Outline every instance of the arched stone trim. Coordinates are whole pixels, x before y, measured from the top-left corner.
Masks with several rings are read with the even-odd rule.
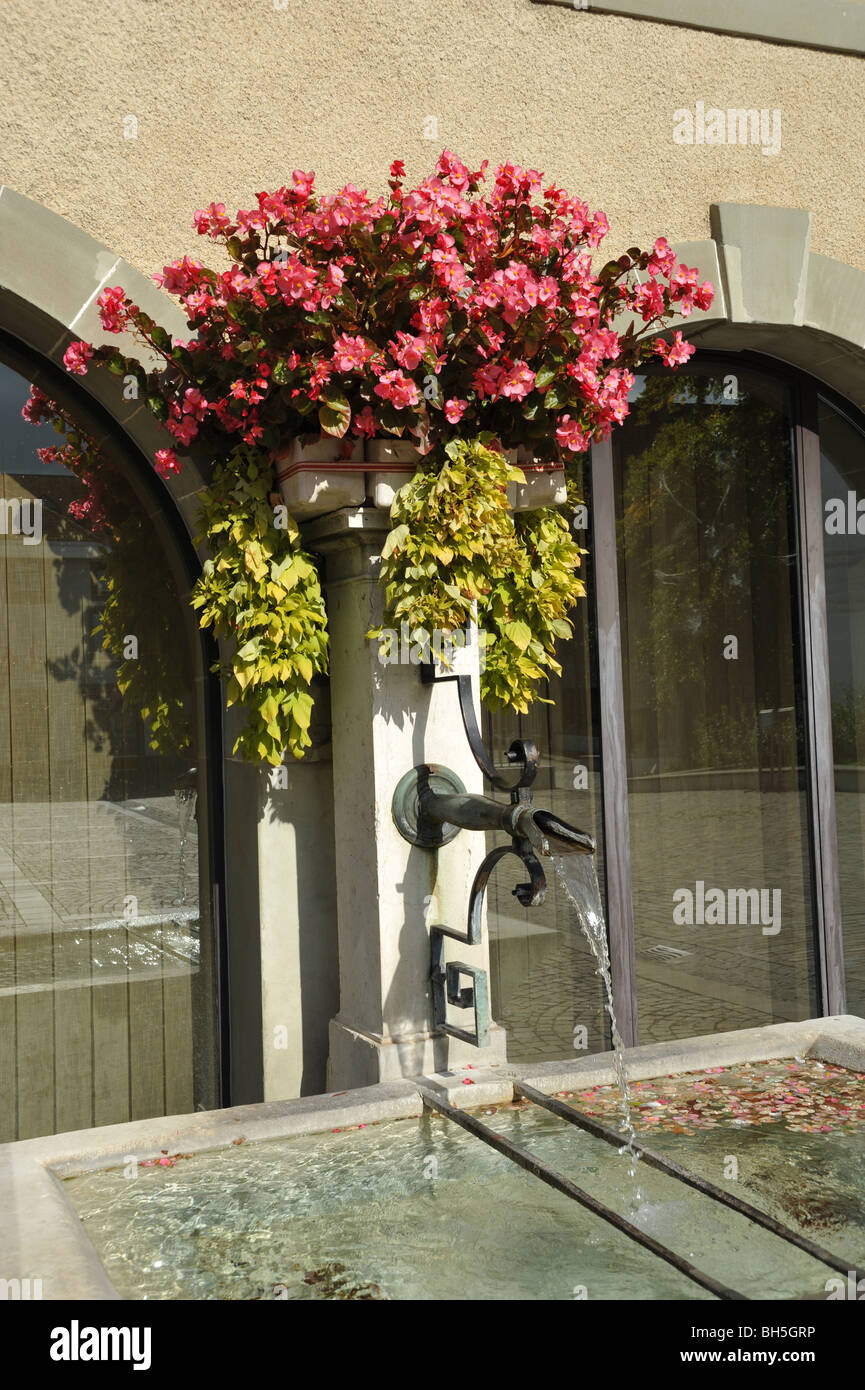
[[[699,268],[701,278],[712,279],[718,293],[710,311],[698,311],[673,325],[700,348],[758,351],[801,368],[861,408],[865,408],[865,272],[810,251],[811,213],[806,210],[720,203],[711,208],[712,241],[681,243],[674,246],[679,259]]]
[[[128,335],[108,335],[102,330],[95,298],[105,287],[121,284],[132,299],[173,335],[188,333],[183,312],[146,277],[99,242],[51,210],[5,186],[0,186],[0,325],[45,358],[62,368],[62,356],[71,340],[83,339],[96,344],[106,343],[139,355],[141,350]],[[148,459],[169,442],[144,403],[123,399],[121,379],[99,369],[74,382],[104,408]],[[195,460],[187,459],[180,475],[164,484],[190,536],[195,533],[195,499],[205,480]]]

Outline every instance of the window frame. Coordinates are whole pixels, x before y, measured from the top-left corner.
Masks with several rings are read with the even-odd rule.
[[[797,666],[803,704],[806,794],[818,996],[823,1016],[844,1014],[846,1006],[829,667],[818,397],[822,397],[865,437],[865,414],[817,379],[776,358],[752,351],[728,352],[709,350],[697,353],[690,362],[730,372],[738,365],[782,382],[787,389],[791,415],[793,525],[798,560],[795,593],[799,646]],[[597,629],[601,723],[602,811],[606,842],[606,895],[614,1000],[625,1046],[638,1045],[639,1037],[627,776],[628,739],[625,718],[613,442],[609,439],[591,447],[590,470],[593,503],[592,530],[595,585],[592,619]]]
[[[158,515],[166,533],[170,557],[182,599],[200,575],[200,563],[186,527],[169,491],[155,473],[152,464],[106,408],[80,388],[58,366],[0,324],[0,362],[71,411],[119,469],[149,515]],[[201,718],[208,773],[206,779],[207,843],[213,961],[216,1093],[219,1108],[231,1104],[231,1039],[229,1005],[229,957],[226,907],[226,835],[222,701],[218,680],[211,673],[219,655],[214,639],[193,621],[189,628],[198,640],[202,695]]]

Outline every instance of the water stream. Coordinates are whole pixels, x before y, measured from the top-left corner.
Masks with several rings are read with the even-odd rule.
[[[620,1095],[621,1129],[625,1137],[625,1143],[620,1153],[628,1157],[629,1175],[634,1178],[639,1155],[635,1148],[636,1140],[631,1111],[631,1098],[624,1061],[624,1047],[618,1028],[614,1004],[607,937],[594,858],[592,854],[570,854],[562,856],[554,854],[553,859],[556,875],[577,915],[582,932],[588,943],[604,986],[606,1010],[610,1021],[616,1076]]]

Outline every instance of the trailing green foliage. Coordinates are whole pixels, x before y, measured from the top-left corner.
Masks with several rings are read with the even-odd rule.
[[[517,559],[513,566],[493,583],[479,620],[495,636],[491,644],[488,638],[485,669],[481,673],[481,696],[492,711],[504,707],[524,714],[535,698],[551,704],[538,693],[538,685],[552,674],[561,675],[561,667],[555,656],[556,641],[571,638],[574,629],[567,615],[586,590],[576,573],[583,550],[572,540],[565,517],[553,508],[518,514],[514,519]]]
[[[200,521],[203,536],[215,557],[207,560],[193,591],[193,606],[200,610],[201,627],[212,627],[217,636],[234,640],[235,650],[229,662],[215,665],[226,681],[228,706],[238,702],[247,712],[247,722],[233,748],[245,759],[279,765],[286,749],[299,759],[310,744],[309,727],[314,698],[309,689],[314,675],[326,672],[328,643],[324,602],[315,563],[301,548],[297,524],[283,507],[276,513],[269,500],[272,478],[269,460],[254,448],[241,446],[215,468],[211,485],[201,493]]]
[[[396,494],[391,510],[392,528],[383,547],[380,581],[385,587],[386,603],[385,623],[397,626],[406,621],[411,632],[420,628],[450,632],[460,629],[474,616],[475,607],[489,592],[491,575],[505,573],[516,557],[516,539],[507,499],[507,483],[523,479],[520,471],[508,465],[502,455],[487,448],[482,438],[471,442],[453,441],[444,447],[444,461],[438,472],[420,472]],[[371,635],[378,636],[384,629],[376,629]]]
[[[369,634],[382,642],[382,657],[388,657],[393,632],[406,622],[410,632],[453,633],[475,618],[485,641],[485,666],[481,674],[481,694],[489,708],[505,706],[523,714],[539,695],[538,684],[561,670],[555,658],[555,640],[569,637],[573,631],[566,615],[586,589],[576,574],[582,552],[571,539],[565,519],[553,509],[543,509],[514,519],[508,505],[507,484],[523,480],[523,474],[489,446],[489,434],[469,441],[452,441],[443,447],[444,460],[438,472],[418,473],[396,496],[390,516],[394,524],[383,549],[380,579],[386,590],[384,623]]]

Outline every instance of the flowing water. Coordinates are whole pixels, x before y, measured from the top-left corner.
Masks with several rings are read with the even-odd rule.
[[[179,885],[178,896],[174,901],[175,905],[185,906],[187,897],[186,874],[186,854],[189,832],[189,827],[195,812],[197,800],[197,792],[194,787],[184,786],[175,789],[174,796],[178,812],[179,834]]]
[[[635,1146],[636,1140],[631,1109],[631,1098],[624,1060],[624,1046],[619,1032],[614,1005],[607,937],[594,858],[591,854],[554,855],[553,861],[557,877],[576,912],[581,929],[589,945],[605,989],[605,1005],[610,1022],[616,1076],[620,1094],[621,1129],[625,1137],[625,1144],[620,1152],[628,1158],[630,1177],[635,1177],[638,1156]]]
[[[330,1133],[249,1142],[240,1134],[229,1148],[197,1154],[174,1154],[69,1178],[63,1185],[117,1290],[130,1299],[659,1300],[709,1300],[711,1295],[626,1236],[441,1116],[427,1115]],[[853,1268],[865,1262],[861,1159],[865,1120],[865,1076],[819,1070],[785,1061],[632,1084],[637,1129],[651,1128],[651,1145],[830,1248]],[[753,1299],[836,1298],[841,1275],[666,1174],[641,1165],[640,1183],[645,1195],[633,1223],[704,1271]],[[625,1216],[635,1186],[606,1144],[529,1104],[513,1103],[483,1113],[485,1122]],[[571,1103],[604,1116],[618,1103],[610,1088],[598,1088]],[[691,1118],[700,1109],[703,1131],[695,1140]],[[728,1172],[731,1153],[737,1157],[737,1177]]]

